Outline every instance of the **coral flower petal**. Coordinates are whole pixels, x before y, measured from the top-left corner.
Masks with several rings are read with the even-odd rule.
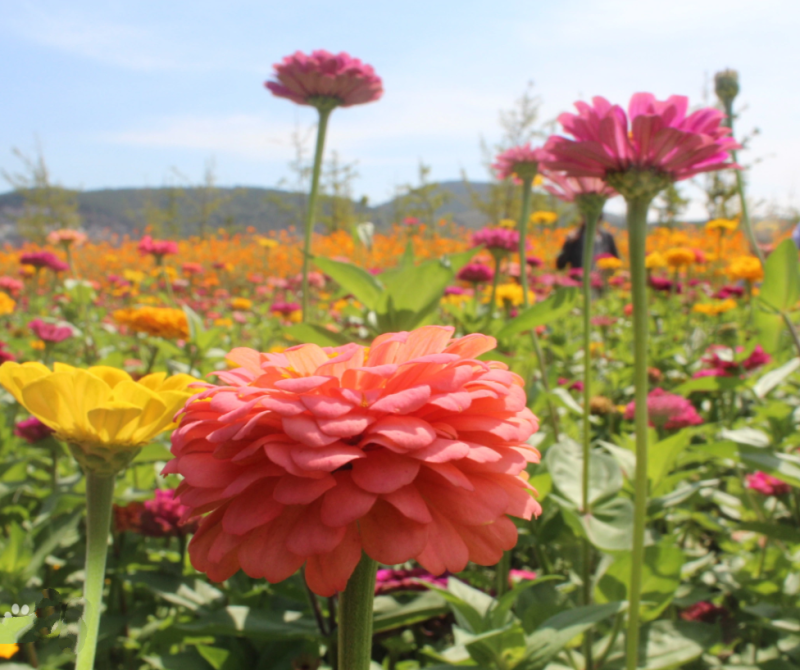
[[[428,526],[409,519],[393,506],[379,499],[370,511],[360,522],[361,535],[364,549],[369,556],[378,562],[388,565],[402,563],[419,554],[426,546],[428,535]]]
[[[420,468],[419,461],[383,450],[377,450],[367,452],[367,458],[359,460],[354,462],[352,473],[353,481],[364,490],[373,493],[389,493],[413,482]]]

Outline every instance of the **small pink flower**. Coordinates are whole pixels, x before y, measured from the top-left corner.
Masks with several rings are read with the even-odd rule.
[[[729,285],[723,285],[716,293],[711,296],[715,299],[723,300],[730,298],[740,298],[744,296],[744,287]]]
[[[37,318],[27,324],[30,329],[42,341],[53,344],[61,342],[73,336],[73,330],[69,327],[63,326],[59,327],[54,324],[45,322]]]
[[[202,274],[204,270],[201,264],[192,262],[182,263],[182,272],[185,274],[190,276]]]
[[[0,289],[1,289],[15,296],[24,288],[24,282],[9,276],[2,276],[0,279]]]
[[[375,595],[383,595],[400,591],[421,591],[426,590],[426,586],[421,582],[425,582],[446,588],[449,572],[439,576],[435,576],[423,568],[414,568],[410,569],[379,569],[376,574]]]
[[[512,178],[519,184],[523,177],[534,177],[538,170],[539,163],[547,158],[547,154],[540,148],[533,149],[529,143],[508,149],[495,157],[495,161],[492,165],[498,179],[503,180]]]
[[[509,586],[513,588],[517,584],[522,581],[534,581],[537,577],[537,573],[529,570],[517,569],[511,569],[509,572]]]
[[[761,471],[755,473],[747,476],[747,487],[767,496],[778,496],[788,494],[791,490],[791,486],[784,482]]]
[[[62,261],[50,252],[43,251],[33,252],[23,253],[20,257],[20,263],[23,265],[30,265],[38,269],[47,268],[55,272],[61,272],[69,269],[68,264]]]
[[[47,237],[48,244],[57,245],[61,245],[66,247],[74,245],[75,246],[80,246],[84,244],[88,238],[86,234],[80,231],[69,229],[61,229],[50,232]]]
[[[288,316],[294,312],[302,309],[299,303],[278,301],[272,304],[270,308],[270,312],[283,315],[284,316]]]
[[[152,255],[158,259],[168,255],[178,254],[179,250],[177,242],[165,240],[155,240],[149,235],[145,235],[140,241],[137,248],[141,255]]]
[[[52,435],[54,431],[48,426],[43,423],[37,418],[33,416],[29,418],[18,422],[14,429],[14,435],[22,438],[32,445],[43,440]]]
[[[298,104],[317,106],[321,100],[334,100],[338,106],[344,107],[372,102],[379,99],[383,93],[382,81],[375,73],[372,67],[367,65],[343,52],[335,55],[323,50],[317,50],[308,55],[298,51],[293,55],[285,57],[282,62],[274,65],[274,76],[277,81],[269,81],[264,84],[275,96],[287,98]]]
[[[727,615],[727,610],[723,607],[718,606],[708,601],[702,601],[692,605],[681,612],[680,616],[683,620],[690,621],[698,621],[711,624],[715,623],[718,618],[723,617]]]
[[[669,393],[660,388],[656,388],[648,394],[647,405],[649,425],[655,427],[670,430],[675,430],[689,426],[702,424],[703,420],[689,400],[678,395]],[[625,420],[633,420],[635,412],[635,401],[627,405],[624,416]]]
[[[497,251],[512,252],[517,250],[519,246],[519,232],[514,229],[485,227],[473,234],[472,239],[473,246],[484,246],[491,251]]]
[[[461,268],[457,274],[457,279],[476,284],[491,282],[494,277],[494,271],[489,267],[480,263],[470,263]]]
[[[189,513],[189,508],[181,503],[175,490],[155,490],[155,498],[144,502],[143,509],[140,519],[141,525],[140,531],[142,535],[153,537],[162,537],[183,536],[193,533],[197,528],[198,520],[182,522],[183,517]]]
[[[526,261],[527,265],[533,268],[540,268],[544,266],[544,260],[537,256],[527,256]]]

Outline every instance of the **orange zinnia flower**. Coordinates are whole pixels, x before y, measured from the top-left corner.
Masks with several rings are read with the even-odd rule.
[[[525,465],[539,460],[539,453],[525,442],[538,428],[538,420],[527,407],[522,379],[500,362],[475,360],[496,345],[494,338],[478,334],[452,340],[453,328],[429,326],[415,331],[380,335],[368,349],[355,343],[331,349],[305,344],[274,354],[239,348],[229,353],[228,360],[241,367],[217,373],[228,386],[210,386],[187,404],[171,442],[174,458],[164,470],[185,477],[177,491],[190,517],[209,512],[189,546],[192,564],[215,581],[225,580],[241,568],[247,575],[279,583],[304,565],[308,586],[325,597],[343,589],[363,552],[389,566],[414,559],[433,574],[463,571],[468,561],[490,566],[517,543],[517,529],[507,515],[529,519],[541,510],[526,479]]]
[[[176,339],[189,337],[188,320],[183,310],[172,308],[146,307],[116,310],[113,314],[113,318],[119,323],[125,325],[135,332],[143,332],[153,336],[162,337],[166,339]]]

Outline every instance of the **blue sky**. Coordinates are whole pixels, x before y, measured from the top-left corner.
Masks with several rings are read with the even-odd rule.
[[[32,153],[38,136],[55,179],[66,186],[85,188],[164,185],[173,167],[199,183],[208,160],[213,158],[220,184],[274,186],[288,174],[293,129],[313,125],[316,112],[270,95],[263,87],[275,61],[296,50],[346,51],[373,65],[384,81],[385,95],[379,102],[335,111],[331,122],[328,149],[336,149],[344,161],[358,161],[357,197],[366,193],[374,203],[388,199],[398,184],[415,180],[420,159],[431,166],[434,180],[457,179],[464,168],[474,179],[485,179],[479,144],[481,136],[491,142],[499,138],[498,111],[509,107],[531,80],[544,101],[543,118],[553,118],[579,100],[598,94],[624,104],[634,91],[651,91],[661,97],[680,92],[699,105],[715,71],[728,67],[739,69],[742,85],[740,130],[761,129],[742,161],[760,160],[749,175],[753,198],[779,207],[800,206],[797,158],[800,153],[797,29],[800,25],[800,2],[789,0],[581,0],[540,1],[410,0],[400,3],[353,1],[150,1],[20,1],[4,3],[0,34],[0,72],[5,89],[0,114],[0,169],[18,169],[11,147]]]

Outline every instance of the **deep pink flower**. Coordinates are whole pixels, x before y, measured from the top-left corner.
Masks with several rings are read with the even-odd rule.
[[[698,425],[703,423],[702,417],[698,414],[690,401],[678,395],[669,393],[660,388],[656,388],[648,394],[647,402],[649,425],[655,427],[670,430],[675,430],[693,425]],[[635,411],[635,401],[627,405],[624,415],[625,420],[633,420]]]
[[[279,301],[272,304],[270,308],[270,312],[283,315],[284,316],[288,316],[292,313],[301,309],[300,304],[293,302],[287,302]]]
[[[531,581],[537,579],[537,573],[529,570],[517,569],[511,569],[509,572],[509,586],[513,588],[518,583],[522,581]]]
[[[689,99],[684,96],[672,96],[665,101],[658,101],[651,93],[637,93],[632,96],[627,115],[623,109],[601,97],[594,97],[591,104],[575,102],[579,114],[563,113],[558,119],[565,131],[575,139],[551,135],[544,148],[551,157],[544,163],[548,170],[563,171],[572,177],[598,177],[604,179],[611,173],[624,173],[630,171],[653,171],[674,181],[685,179],[699,173],[738,166],[731,163],[729,152],[741,147],[730,135],[731,130],[723,125],[724,113],[714,108],[703,108],[686,117]]]
[[[521,183],[521,178],[526,177],[534,178],[538,170],[539,163],[547,158],[547,154],[540,148],[531,148],[530,143],[511,148],[497,155],[492,166],[499,180],[513,178],[517,183]]]
[[[681,612],[680,616],[683,620],[690,621],[698,621],[711,624],[716,622],[718,618],[723,617],[727,615],[727,610],[723,607],[715,605],[707,601],[702,601],[692,605]]]
[[[421,225],[422,221],[415,217],[406,217],[402,222],[405,226],[409,227],[413,227]]]
[[[756,345],[748,357],[740,361],[733,360],[728,357],[722,357],[719,352],[730,352],[730,347],[722,345],[711,345],[707,351],[707,356],[703,357],[702,361],[709,369],[697,371],[692,377],[697,378],[711,376],[732,376],[743,371],[750,371],[771,362],[771,356],[762,349],[761,345]],[[736,348],[736,353],[744,352],[744,347],[740,346]]]
[[[609,327],[615,324],[618,320],[618,318],[605,315],[600,315],[591,318],[591,323],[593,326],[604,327]]]
[[[764,351],[760,344],[756,346],[750,356],[741,362],[743,368],[748,371],[758,368],[771,362],[771,355]]]
[[[758,470],[756,473],[747,475],[747,487],[767,496],[775,496],[784,495],[790,493],[791,489],[790,485],[768,474]]]
[[[56,257],[53,253],[45,251],[33,252],[23,253],[20,257],[20,263],[24,265],[30,265],[38,269],[46,268],[56,272],[61,272],[69,269],[68,264]]]
[[[12,362],[16,361],[16,357],[10,352],[6,348],[8,345],[4,342],[0,342],[0,364],[7,362]]]
[[[548,192],[566,202],[574,202],[577,197],[587,195],[598,195],[608,198],[618,195],[615,190],[609,186],[600,177],[576,177],[568,176],[564,173],[543,168],[542,172],[547,180],[544,187]]]
[[[41,340],[47,343],[59,343],[73,336],[73,330],[67,326],[58,326],[52,323],[45,322],[38,318],[28,323],[28,328]]]
[[[53,434],[53,429],[43,423],[33,415],[32,417],[18,422],[14,429],[14,435],[25,439],[28,443],[33,444],[41,441]]]
[[[731,285],[723,285],[716,293],[711,296],[715,299],[723,300],[730,298],[740,298],[744,296],[744,287]]]
[[[462,267],[457,274],[457,279],[476,284],[491,282],[494,277],[494,272],[492,268],[480,263],[469,263]]]
[[[181,503],[176,491],[171,489],[163,490],[158,488],[155,492],[155,498],[144,502],[143,509],[140,519],[141,527],[141,534],[151,537],[164,537],[183,536],[195,532],[198,524],[197,520],[182,523],[182,518],[189,513],[189,508]]]
[[[472,239],[473,246],[484,246],[491,251],[497,251],[512,252],[517,250],[519,246],[519,232],[515,229],[485,227],[473,234]]]
[[[683,294],[683,284],[680,282],[675,283],[671,280],[667,278],[650,275],[649,279],[648,279],[650,287],[655,290],[669,293],[673,291],[673,285],[675,286],[674,291],[677,294]]]
[[[140,241],[137,248],[141,255],[152,255],[157,258],[162,258],[167,255],[172,255],[177,254],[179,250],[177,242],[165,240],[155,240],[149,235],[145,235]]]
[[[459,286],[449,286],[445,288],[444,294],[445,296],[450,295],[463,295],[467,293],[467,289]]]
[[[298,104],[317,106],[321,100],[334,100],[338,106],[346,107],[378,100],[383,94],[382,82],[371,66],[367,65],[343,52],[335,55],[323,50],[317,50],[308,55],[299,51],[274,65],[274,76],[277,81],[269,81],[264,84],[275,96],[287,98]]]
[[[422,582],[426,582],[446,589],[448,578],[446,573],[440,576],[435,576],[423,568],[414,568],[410,569],[379,569],[376,574],[375,595],[383,595],[399,591],[421,591],[427,588]]]
[[[24,284],[22,281],[9,276],[2,276],[0,279],[0,288],[15,296],[24,288]]]
[[[368,348],[355,344],[326,349],[313,344],[298,345],[278,354],[237,348],[226,359],[238,367],[216,373],[226,386],[209,386],[187,403],[171,440],[174,457],[163,471],[185,477],[177,491],[192,516],[206,514],[188,548],[194,566],[215,581],[223,581],[238,571],[275,583],[288,578],[305,564],[305,582],[318,595],[328,596],[343,589],[363,553],[388,566],[414,560],[434,575],[463,570],[469,561],[492,566],[517,542],[517,528],[508,515],[529,519],[541,511],[524,471],[529,462],[539,462],[538,452],[526,442],[538,428],[538,421],[527,407],[523,380],[500,362],[476,360],[497,345],[493,338],[476,334],[453,340],[452,327],[426,326],[413,331],[379,335]]]
[[[535,268],[539,268],[544,266],[544,260],[537,256],[526,256],[526,262],[529,267]]]
[[[695,264],[704,264],[707,260],[705,252],[700,249],[696,248],[691,248],[695,256]],[[698,280],[692,280],[695,281],[700,281]]]

